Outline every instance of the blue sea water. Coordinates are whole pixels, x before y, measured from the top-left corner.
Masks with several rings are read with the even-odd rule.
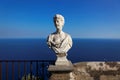
[[[71,49],[69,50],[68,55],[68,59],[72,61],[72,62],[87,61],[120,61],[120,39],[73,39],[73,45]],[[55,53],[50,49],[48,47],[46,43],[46,39],[0,39],[0,60],[25,60],[23,59],[28,60],[55,60],[56,58]]]

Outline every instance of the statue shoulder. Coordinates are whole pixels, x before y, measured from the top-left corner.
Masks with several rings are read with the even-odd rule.
[[[55,31],[54,33],[52,33],[47,37],[51,38],[55,35]]]
[[[67,33],[64,32],[65,36],[69,38],[71,38],[71,36]]]

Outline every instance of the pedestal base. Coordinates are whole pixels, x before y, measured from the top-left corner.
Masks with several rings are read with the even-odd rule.
[[[64,72],[60,73],[52,73],[52,74],[49,80],[70,80],[70,76],[69,73],[65,73]]]
[[[48,69],[49,73],[50,71],[52,75],[50,76],[49,80],[74,80],[72,79],[71,78],[71,74],[70,74],[73,70],[73,68],[74,70],[73,65],[68,66],[60,65],[61,66],[56,65],[58,66],[50,65]]]

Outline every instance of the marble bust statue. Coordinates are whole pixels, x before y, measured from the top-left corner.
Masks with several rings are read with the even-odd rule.
[[[72,40],[70,35],[62,31],[62,29],[64,25],[65,21],[63,16],[59,14],[56,14],[53,19],[54,21],[54,23],[56,30],[55,32],[50,34],[47,39],[47,43],[49,47],[50,48],[56,53],[57,59],[55,65],[63,65],[66,64],[64,65],[68,64],[66,63],[67,61],[69,65],[69,62],[66,57],[67,55],[68,50],[72,47]],[[65,62],[64,64],[62,63]]]

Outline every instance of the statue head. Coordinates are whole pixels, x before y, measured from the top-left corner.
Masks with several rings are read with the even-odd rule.
[[[54,19],[54,24],[56,28],[58,31],[62,31],[62,29],[64,25],[64,17],[62,15],[58,14],[56,14],[53,19]]]

